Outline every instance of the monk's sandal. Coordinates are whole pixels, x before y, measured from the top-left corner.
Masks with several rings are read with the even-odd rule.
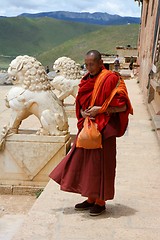
[[[81,211],[85,210],[89,210],[90,208],[94,206],[94,203],[89,203],[87,200],[83,202],[75,205],[75,210]]]
[[[101,206],[97,204],[95,204],[90,210],[90,216],[97,216],[101,214],[105,211],[106,208],[105,205]]]

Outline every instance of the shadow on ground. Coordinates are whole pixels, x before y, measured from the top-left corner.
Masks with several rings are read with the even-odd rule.
[[[132,208],[125,205],[119,204],[111,205],[113,204],[109,204],[106,206],[106,210],[102,215],[95,217],[91,217],[97,219],[97,217],[100,218],[118,218],[127,216],[131,216],[135,214],[136,214],[137,210]],[[61,212],[66,215],[75,214],[82,214],[82,217],[87,218],[88,218],[89,214],[89,211],[77,211],[73,208],[75,207],[66,207],[64,208],[52,209],[52,211],[57,212]]]

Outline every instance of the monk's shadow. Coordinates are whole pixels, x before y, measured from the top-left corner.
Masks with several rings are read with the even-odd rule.
[[[128,206],[121,204],[110,204],[106,205],[106,212],[105,210],[104,214],[103,214],[98,217],[105,218],[103,217],[108,218],[116,218],[131,216],[136,214],[137,210]]]
[[[106,211],[99,216],[95,217],[96,218],[95,219],[100,218],[117,218],[131,216],[136,214],[137,210],[125,205],[119,204],[106,204]],[[66,215],[77,214],[81,214],[82,217],[87,218],[92,216],[89,216],[89,211],[77,211],[73,208],[75,207],[63,207],[65,208],[51,209],[57,212],[61,212]],[[93,219],[94,219],[94,217],[92,217]]]

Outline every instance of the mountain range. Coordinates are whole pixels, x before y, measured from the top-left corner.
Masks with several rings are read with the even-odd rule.
[[[32,14],[28,13],[24,13],[19,16],[21,16],[31,18],[39,18],[43,17],[54,18],[60,20],[70,21],[75,22],[79,22],[91,24],[106,25],[116,25],[135,24],[139,24],[140,22],[140,18],[134,17],[124,17],[117,15],[112,15],[104,12],[97,12],[93,13],[85,12],[78,12],[60,11],[55,11],[51,12],[44,12]]]

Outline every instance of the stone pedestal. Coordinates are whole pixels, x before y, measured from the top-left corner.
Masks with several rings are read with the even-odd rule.
[[[0,152],[0,184],[4,186],[20,186],[41,187],[45,186],[49,179],[48,175],[52,170],[62,159],[68,151],[70,147],[70,134],[63,136],[37,136],[34,131],[28,131],[22,130],[19,134],[15,134],[7,138],[5,147],[5,151]]]
[[[73,104],[64,104],[64,108],[68,118],[76,118],[76,114],[75,105]]]

